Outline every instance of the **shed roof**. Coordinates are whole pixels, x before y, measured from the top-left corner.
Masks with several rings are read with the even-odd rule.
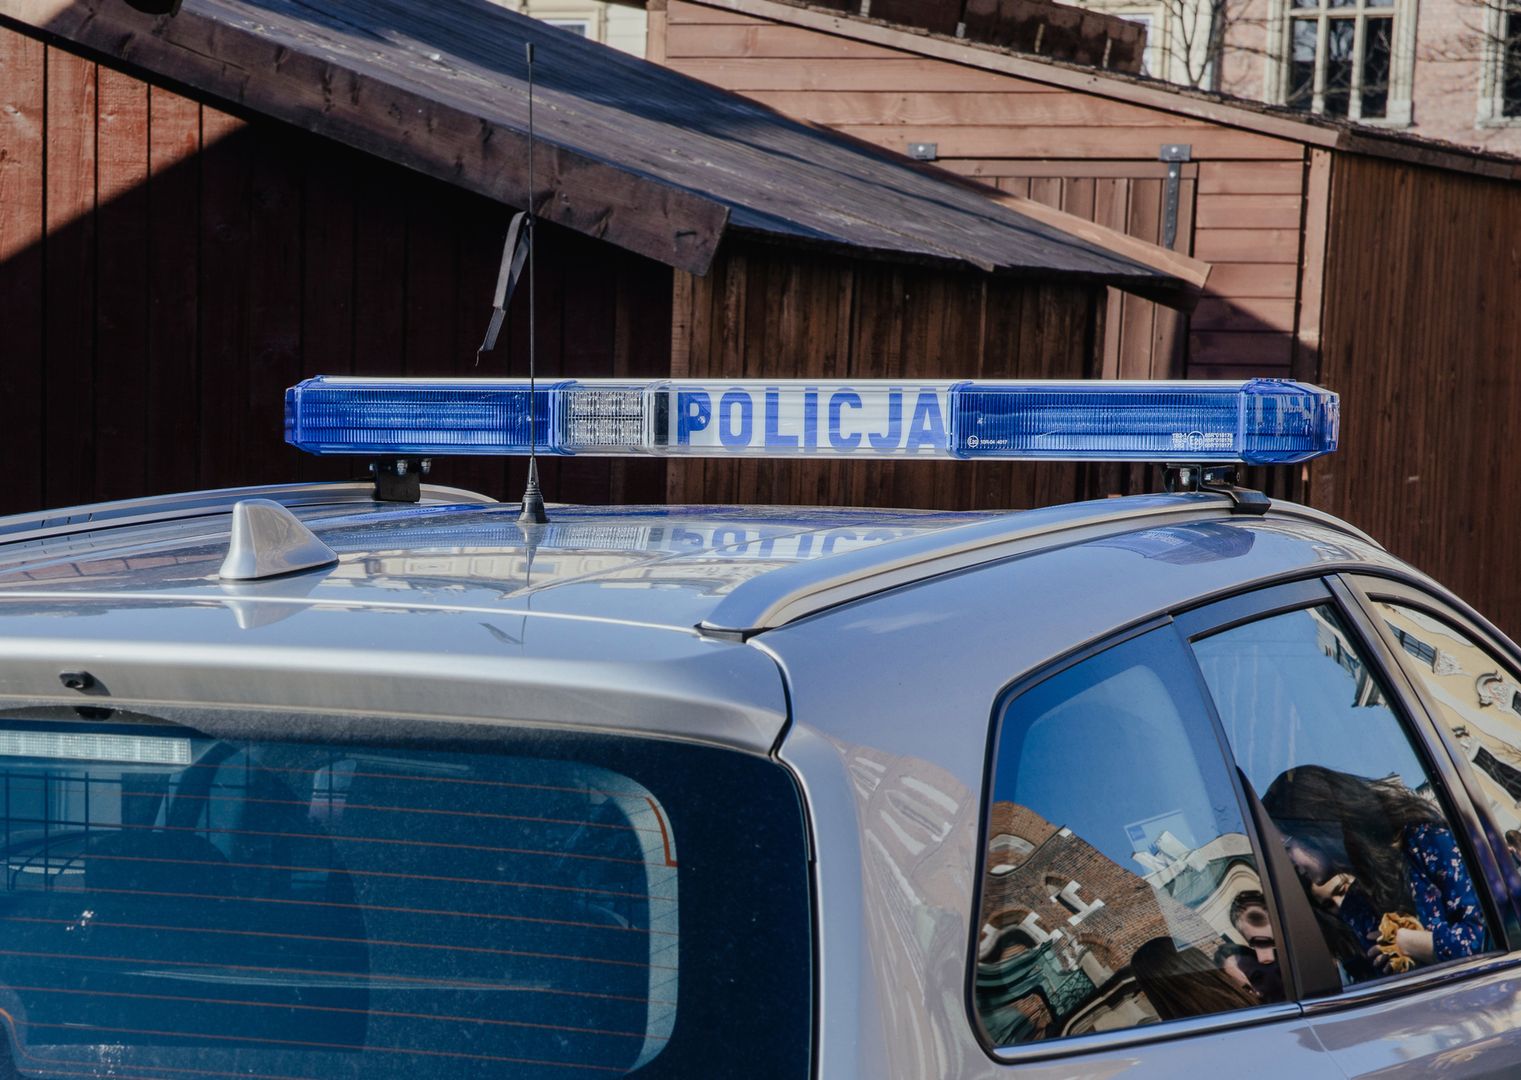
[[[1150,77],[1094,68],[839,10],[838,6],[815,5],[795,0],[691,0],[698,4],[830,33],[841,37],[960,63],[1033,81],[1323,148],[1370,155],[1507,180],[1521,179],[1521,157],[1495,151],[1481,150],[1425,136],[1317,115],[1232,95],[1189,88]]]
[[[343,142],[512,205],[523,205],[526,189],[527,72],[523,44],[535,44],[537,160],[533,205],[544,218],[689,271],[706,272],[721,239],[731,231],[782,242],[1001,271],[1099,281],[1163,295],[1182,283],[1173,274],[986,199],[954,181],[917,170],[904,158],[792,120],[762,105],[479,0],[186,0],[178,16],[151,17],[118,0],[5,0],[0,19],[42,31],[66,44]]]

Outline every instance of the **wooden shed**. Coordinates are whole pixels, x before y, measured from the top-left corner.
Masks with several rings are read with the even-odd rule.
[[[515,298],[505,345],[474,367],[508,214],[527,202],[525,40],[537,45],[537,169],[533,205],[541,217],[538,344],[543,375],[1090,375],[1109,286],[1182,301],[1203,270],[1117,235],[1113,247],[995,204],[948,177],[928,175],[859,141],[787,119],[766,107],[480,1],[333,0],[319,7],[236,0],[187,0],[175,17],[146,17],[118,0],[4,0],[0,12],[0,445],[9,468],[0,510],[18,510],[166,490],[338,475],[352,464],[302,458],[281,441],[281,390],[310,373],[526,375],[526,289]],[[924,464],[883,471],[844,467],[766,470],[599,460],[548,464],[545,491],[560,500],[756,499],[1017,505],[1086,489],[1080,470],[980,469],[978,484]],[[465,459],[441,463],[435,477],[513,498],[521,489],[521,463]]]
[[[1212,268],[1202,298],[1190,316],[1117,291],[1110,296],[1101,369],[1106,375],[1286,376],[1318,382],[1343,393],[1343,450],[1308,469],[1288,491],[1370,530],[1400,554],[1480,601],[1521,634],[1521,549],[1511,541],[1521,515],[1495,493],[1521,488],[1521,459],[1508,444],[1521,408],[1521,160],[1082,67],[841,11],[769,0],[652,0],[649,53],[668,65],[804,119],[890,149],[933,143],[938,167],[995,187],[1015,206],[1030,198],[1205,260]]]

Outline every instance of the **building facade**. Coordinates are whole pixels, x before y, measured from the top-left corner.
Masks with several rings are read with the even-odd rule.
[[[611,47],[634,56],[644,57],[646,48],[647,16],[642,5],[609,2],[605,0],[495,0],[503,7],[535,18],[568,32]]]
[[[1313,113],[1394,128],[1462,144],[1509,151],[1521,149],[1521,4],[1513,0],[1072,0],[1079,5],[1136,20],[1148,29],[1147,73],[1183,85],[1213,89]]]

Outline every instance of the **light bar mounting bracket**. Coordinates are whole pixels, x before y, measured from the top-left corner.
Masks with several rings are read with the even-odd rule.
[[[1225,494],[1233,501],[1233,513],[1261,516],[1271,508],[1271,501],[1263,492],[1237,485],[1237,465],[1224,465],[1167,464],[1163,466],[1164,486],[1168,492],[1204,492]]]
[[[380,502],[417,503],[420,499],[421,477],[431,471],[431,458],[398,457],[372,460],[367,467],[374,481],[374,500]]]

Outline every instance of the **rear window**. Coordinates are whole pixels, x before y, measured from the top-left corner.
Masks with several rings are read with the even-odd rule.
[[[6,864],[0,911],[0,1009],[13,1065],[22,1075],[328,1077],[806,1076],[808,1068],[811,971],[806,847],[797,795],[788,775],[771,762],[731,751],[649,740],[463,726],[419,740],[399,724],[345,722],[345,737],[298,738],[337,726],[334,720],[196,716],[196,726],[94,709],[88,719],[69,713],[12,711],[0,718],[0,780]]]

